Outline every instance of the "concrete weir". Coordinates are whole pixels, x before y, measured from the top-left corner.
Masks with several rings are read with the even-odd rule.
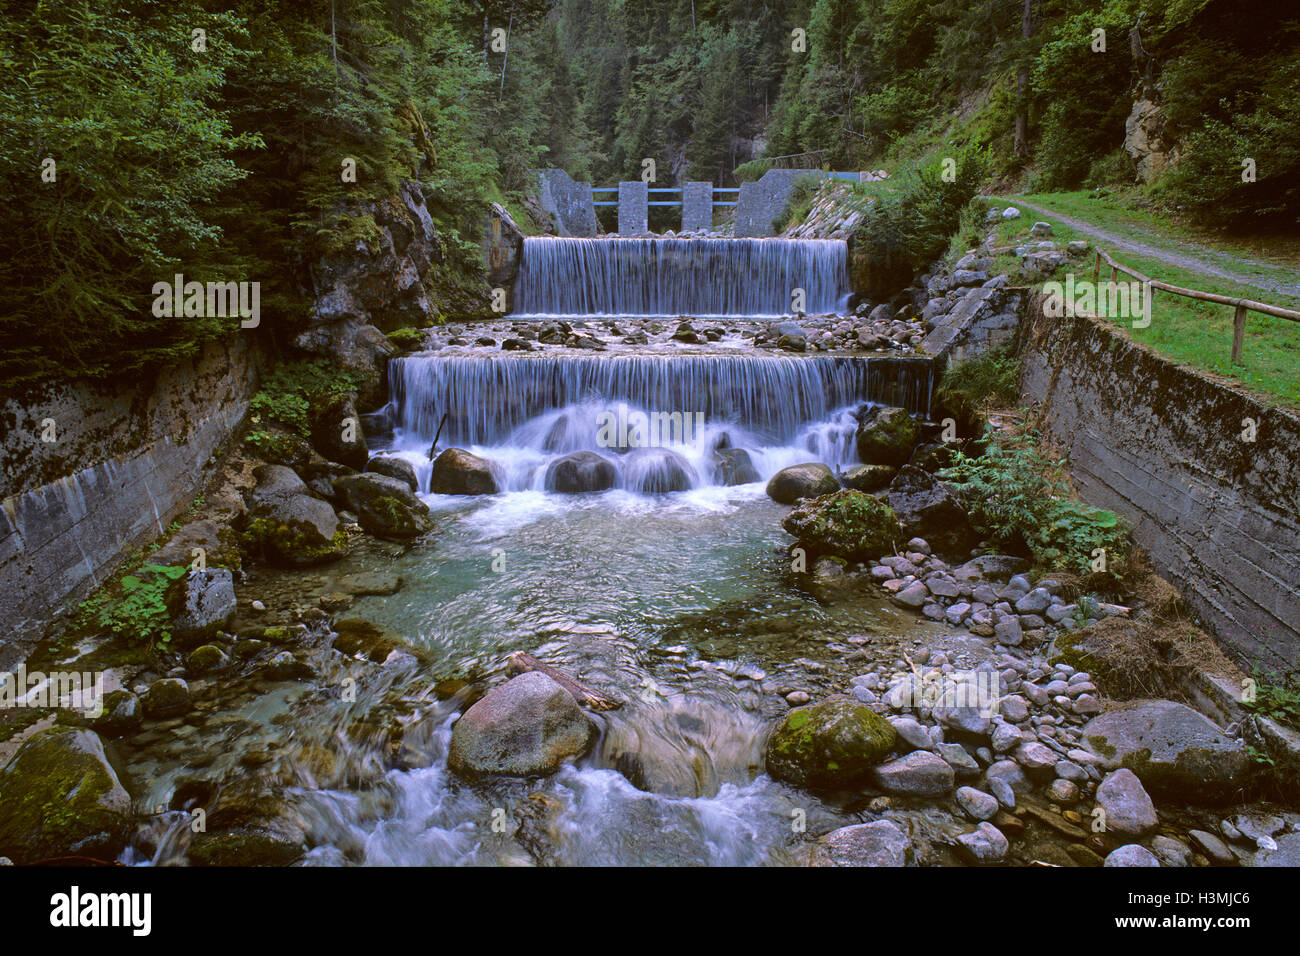
[[[1084,500],[1123,515],[1135,524],[1134,539],[1148,551],[1156,568],[1180,590],[1189,605],[1243,664],[1286,670],[1300,664],[1300,420],[1295,414],[1268,405],[1155,354],[1094,319],[1083,317],[1049,318],[1042,314],[1040,295],[1030,303],[1021,338],[1025,344],[1022,385],[1025,398],[1041,403],[1049,433],[1069,456],[1072,475]]]

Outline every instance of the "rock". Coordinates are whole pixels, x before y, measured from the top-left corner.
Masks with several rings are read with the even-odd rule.
[[[254,469],[256,484],[251,493],[244,536],[250,547],[260,550],[267,559],[277,564],[289,566],[309,566],[337,559],[347,551],[347,537],[333,508],[327,503],[310,495],[303,480],[289,468],[279,465],[261,465]]]
[[[603,491],[612,488],[617,480],[617,470],[612,463],[594,452],[581,451],[567,455],[552,462],[546,473],[545,484],[547,490],[567,494],[574,494]]]
[[[1266,846],[1259,849],[1254,856],[1254,865],[1258,867],[1286,867],[1291,868],[1300,867],[1300,833],[1290,832],[1277,837],[1272,848]]]
[[[785,699],[788,704],[793,707],[797,707],[807,704],[811,699],[810,695],[806,692],[801,690],[795,690],[785,694]]]
[[[876,786],[889,793],[917,796],[937,796],[952,790],[955,783],[955,774],[952,767],[940,757],[926,751],[918,750],[875,768],[872,777]]]
[[[358,470],[365,468],[370,457],[356,408],[351,395],[344,394],[328,397],[310,410],[310,440],[317,452],[330,461],[341,463]]]
[[[751,456],[746,450],[737,448],[727,448],[715,451],[713,478],[715,484],[731,486],[753,483],[759,481],[760,477],[752,462]]]
[[[832,555],[853,561],[864,561],[890,551],[902,533],[898,522],[889,506],[875,497],[850,489],[844,489],[801,502],[782,520],[782,526],[810,556]]]
[[[0,853],[22,866],[62,856],[84,856],[112,862],[123,844],[131,817],[131,798],[106,756],[101,738],[91,730],[54,727],[38,732],[23,742],[0,772],[0,789],[4,804],[0,819]]]
[[[935,750],[953,769],[957,779],[962,780],[970,780],[977,779],[980,775],[980,766],[969,754],[960,743],[935,743]]]
[[[999,801],[990,794],[972,787],[964,786],[956,790],[956,799],[963,812],[973,819],[979,821],[991,820],[997,813],[999,808]]]
[[[549,774],[557,770],[566,759],[579,757],[587,751],[595,735],[593,726],[568,691],[543,672],[525,672],[495,688],[466,710],[453,726],[448,765],[454,772],[470,777],[496,774],[525,777]]]
[[[1032,776],[1043,778],[1054,774],[1055,766],[1058,759],[1056,752],[1036,741],[1025,741],[1020,744],[1015,752],[1016,761]]]
[[[861,461],[867,464],[877,464],[898,467],[906,463],[920,440],[921,434],[919,426],[904,408],[874,406],[866,410],[860,419],[856,435],[856,445]]]
[[[696,477],[693,467],[679,453],[663,448],[635,448],[626,455],[624,462],[625,485],[629,490],[645,494],[661,494],[685,491],[694,486]]]
[[[952,572],[953,578],[959,581],[971,583],[980,583],[986,580],[1004,580],[1029,565],[1026,559],[1003,555],[982,555],[966,562]]]
[[[385,596],[397,593],[403,585],[403,578],[399,575],[382,572],[358,572],[358,573],[342,575],[335,580],[334,585],[340,592],[355,596],[377,595]]]
[[[190,569],[176,585],[176,596],[173,600],[174,611],[172,627],[172,635],[178,646],[189,646],[212,636],[219,630],[228,627],[238,611],[232,572],[229,568],[211,567],[204,570]]]
[[[1121,769],[1106,775],[1097,791],[1096,798],[1097,804],[1105,813],[1105,827],[1109,831],[1139,836],[1158,826],[1158,817],[1150,797],[1144,789],[1138,777],[1127,769]]]
[[[778,472],[770,480],[766,488],[767,495],[781,504],[792,504],[800,498],[815,498],[833,493],[839,490],[839,484],[830,468],[820,463],[805,463],[788,467]]]
[[[178,678],[162,678],[152,684],[143,699],[143,709],[146,716],[152,719],[164,719],[184,715],[192,709],[192,700],[188,684],[185,680]]]
[[[966,554],[975,543],[967,512],[958,499],[953,488],[930,474],[914,466],[909,465],[900,469],[889,489],[888,502],[901,523],[905,534],[923,537],[937,553]]]
[[[499,469],[490,461],[459,448],[447,448],[434,460],[430,477],[430,492],[436,494],[461,495],[495,495],[500,489]]]
[[[915,581],[900,590],[892,596],[892,600],[900,606],[915,609],[921,608],[929,601],[929,593],[924,583],[920,581]]]
[[[92,721],[92,727],[98,732],[108,737],[126,736],[138,730],[143,720],[143,712],[140,698],[135,694],[125,690],[116,690],[106,694],[103,706],[103,713]]]
[[[792,710],[774,729],[766,744],[766,770],[771,777],[801,786],[818,788],[849,787],[868,779],[875,765],[894,748],[897,736],[894,726],[865,706],[848,698],[833,698],[813,705]]]
[[[1040,614],[1051,605],[1051,595],[1046,589],[1039,587],[1030,591],[1023,597],[1016,601],[1014,606],[1017,614]]]
[[[412,538],[433,530],[434,522],[428,508],[403,481],[383,475],[365,473],[342,477],[334,482],[335,490],[350,510],[354,511],[363,530],[378,537],[398,540]]]
[[[277,681],[306,680],[314,677],[315,673],[311,667],[305,663],[296,659],[292,652],[286,650],[278,653],[267,663],[263,670],[263,674],[268,680]]]
[[[1110,853],[1105,859],[1104,867],[1159,867],[1159,861],[1150,851],[1138,844],[1128,844],[1118,848]]]
[[[933,749],[933,744],[925,728],[915,718],[903,716],[891,718],[890,722],[894,727],[900,741],[911,749],[921,749],[928,750]]]
[[[1151,849],[1163,866],[1181,868],[1191,866],[1191,850],[1184,844],[1179,841],[1163,835],[1157,835],[1151,842]]]
[[[1228,846],[1216,836],[1203,830],[1190,830],[1188,836],[1194,845],[1204,853],[1213,863],[1225,866],[1237,864],[1236,857]]]
[[[842,473],[840,477],[845,487],[866,493],[877,491],[888,486],[898,471],[892,466],[877,464],[856,465]]]
[[[205,644],[195,649],[190,655],[187,661],[188,670],[194,674],[200,674],[223,667],[229,662],[229,658],[221,648],[212,644]]]
[[[1010,615],[1004,615],[996,621],[994,628],[994,638],[998,643],[1010,646],[1019,646],[1023,639],[1023,633],[1020,621],[1017,617]]]
[[[1034,237],[1044,237],[1052,235],[1052,227],[1049,222],[1039,221],[1034,223],[1030,230],[1030,235]]]
[[[1006,786],[1016,793],[1027,793],[1032,789],[1030,783],[1023,770],[1014,760],[1004,759],[993,763],[985,772],[985,776],[990,785],[991,790],[995,783],[1000,783]]]
[[[1002,723],[995,726],[991,738],[991,748],[994,753],[999,754],[1007,753],[1018,747],[1023,741],[1023,736],[1019,729],[1008,723]]]
[[[1122,766],[1132,770],[1152,793],[1174,797],[1220,800],[1229,799],[1248,783],[1252,768],[1244,741],[1231,738],[1200,713],[1183,704],[1165,700],[1145,700],[1096,716],[1083,729],[1084,746],[1099,757],[1107,769]]]
[[[1076,802],[1079,798],[1079,788],[1073,781],[1057,777],[1048,788],[1047,794],[1049,799],[1055,802],[1068,805]]]
[[[822,837],[814,847],[810,859],[810,866],[901,867],[906,865],[910,842],[903,830],[891,820],[878,820],[873,822],[840,828]]]
[[[1024,699],[1016,694],[999,701],[999,712],[1008,722],[1019,723],[1028,719],[1029,714],[1028,707]]]
[[[975,831],[957,836],[958,850],[969,860],[977,864],[988,864],[1002,861],[1009,849],[1009,843],[1005,835],[989,822],[981,822]]]
[[[1016,219],[1020,217],[1020,211],[1014,207],[1007,207],[1002,213],[1002,219],[1008,221]]]
[[[390,456],[377,456],[371,458],[366,465],[365,471],[389,476],[406,482],[412,492],[418,492],[418,480],[413,464],[403,459]]]

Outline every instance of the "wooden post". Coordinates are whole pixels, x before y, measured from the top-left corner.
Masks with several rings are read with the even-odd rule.
[[[1247,310],[1244,304],[1238,302],[1234,314],[1234,325],[1231,360],[1232,365],[1244,365],[1242,358]]]
[[[1101,253],[1099,249],[1095,251],[1094,276],[1093,281],[1094,287],[1098,284],[1099,280],[1101,264]]]

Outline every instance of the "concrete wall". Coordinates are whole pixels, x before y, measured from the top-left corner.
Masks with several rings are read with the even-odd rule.
[[[554,169],[538,170],[540,189],[539,202],[543,209],[555,217],[557,234],[561,236],[590,237],[597,235],[597,224],[591,183],[575,183],[564,170]]]
[[[640,236],[648,233],[648,184],[640,180],[620,182],[618,186],[618,235],[623,236]]]
[[[1147,549],[1157,569],[1177,587],[1194,611],[1239,661],[1279,669],[1300,665],[1300,417],[1264,404],[1162,358],[1089,318],[1044,318],[1038,296],[1030,304],[1022,333],[1025,349],[1022,389],[1026,397],[1043,404],[1050,433],[1069,455],[1073,476],[1083,499],[1133,520],[1136,540]],[[1244,419],[1255,422],[1256,441],[1243,441]]]
[[[244,332],[210,345],[198,356],[129,385],[51,385],[0,402],[0,421],[5,425],[0,447],[0,614],[6,629],[0,637],[0,669],[10,665],[38,639],[51,615],[71,600],[78,600],[112,571],[124,553],[153,539],[189,504],[214,473],[222,450],[243,420],[257,381],[253,332]],[[52,420],[56,442],[41,441]]]

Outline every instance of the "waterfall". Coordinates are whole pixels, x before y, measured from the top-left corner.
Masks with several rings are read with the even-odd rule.
[[[410,440],[418,439],[427,449],[444,414],[449,414],[442,441],[479,445],[496,445],[527,422],[544,413],[589,401],[626,402],[663,412],[702,413],[708,422],[731,422],[779,441],[789,441],[801,427],[830,418],[837,409],[865,402],[900,405],[914,414],[928,415],[934,367],[928,358],[862,357],[721,356],[705,355],[659,356],[627,355],[619,356],[414,356],[394,359],[390,369],[393,418]]]
[[[519,276],[515,287],[516,311],[519,315],[704,316],[768,317],[793,314],[792,290],[804,290],[803,310],[807,315],[835,313],[847,292],[847,245],[842,240],[809,240],[729,238],[577,238],[531,237],[524,239]]]

